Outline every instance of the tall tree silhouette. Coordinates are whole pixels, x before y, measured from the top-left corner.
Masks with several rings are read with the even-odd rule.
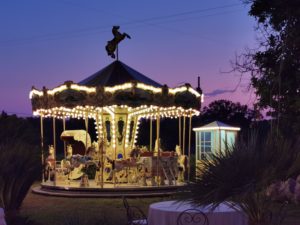
[[[289,132],[292,128],[295,132],[300,133],[300,0],[243,0],[244,4],[250,4],[250,8],[249,15],[254,17],[257,22],[257,29],[260,33],[259,46],[257,50],[248,50],[234,61],[234,70],[244,73],[251,73],[251,85],[255,88],[258,99],[257,105],[262,109],[268,109],[268,115],[277,119],[278,123],[282,127],[288,127]]]
[[[239,126],[243,128],[249,128],[250,124],[258,115],[260,118],[260,114],[256,115],[258,114],[254,111],[255,110],[249,109],[247,105],[242,105],[239,103],[235,103],[231,101],[227,100],[217,100],[212,102],[206,107],[204,107],[200,116],[200,120],[202,124],[206,124],[217,120],[232,125]]]

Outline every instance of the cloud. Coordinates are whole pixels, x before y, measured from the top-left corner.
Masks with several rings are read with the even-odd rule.
[[[217,89],[212,91],[208,93],[205,93],[205,96],[209,97],[213,97],[219,95],[227,93],[234,93],[236,90],[236,88],[229,90],[221,89]]]

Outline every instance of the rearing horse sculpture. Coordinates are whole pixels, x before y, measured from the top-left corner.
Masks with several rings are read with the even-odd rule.
[[[107,54],[113,58],[115,58],[115,53],[114,53],[117,48],[118,44],[127,37],[127,38],[131,39],[131,37],[126,33],[121,34],[118,30],[119,30],[120,26],[113,26],[112,31],[114,38],[111,40],[107,42],[106,48]]]

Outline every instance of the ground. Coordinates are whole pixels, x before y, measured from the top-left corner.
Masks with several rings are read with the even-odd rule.
[[[28,217],[33,221],[43,225],[97,225],[126,225],[126,213],[123,204],[122,199],[118,198],[75,198],[53,197],[39,195],[29,192],[23,203],[21,210],[21,214]],[[173,197],[157,197],[155,198],[129,198],[128,201],[130,205],[134,205],[140,207],[147,215],[148,208],[151,203],[161,201],[165,201],[170,199]],[[300,207],[292,207],[290,214],[291,216],[286,219],[284,225],[300,225]]]
[[[126,213],[124,208],[122,199],[118,198],[75,198],[53,197],[39,195],[29,192],[23,203],[21,210],[21,214],[29,217],[30,219],[43,225],[61,225],[65,224],[72,225],[79,224],[83,225],[87,224],[92,225],[97,224],[106,225],[122,225],[126,224]],[[155,198],[129,198],[128,201],[130,205],[134,205],[139,207],[147,214],[148,207],[151,203],[170,199],[170,197],[157,197]]]

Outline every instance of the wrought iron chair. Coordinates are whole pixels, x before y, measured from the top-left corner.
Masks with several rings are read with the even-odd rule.
[[[177,225],[188,225],[186,224],[195,225],[209,225],[209,221],[207,216],[200,210],[196,209],[187,209],[180,213],[178,217],[177,218]]]
[[[127,225],[148,225],[147,217],[146,216],[143,211],[139,208],[135,206],[130,206],[128,203],[127,199],[125,197],[121,197],[123,198],[123,203],[126,210],[127,220]]]

